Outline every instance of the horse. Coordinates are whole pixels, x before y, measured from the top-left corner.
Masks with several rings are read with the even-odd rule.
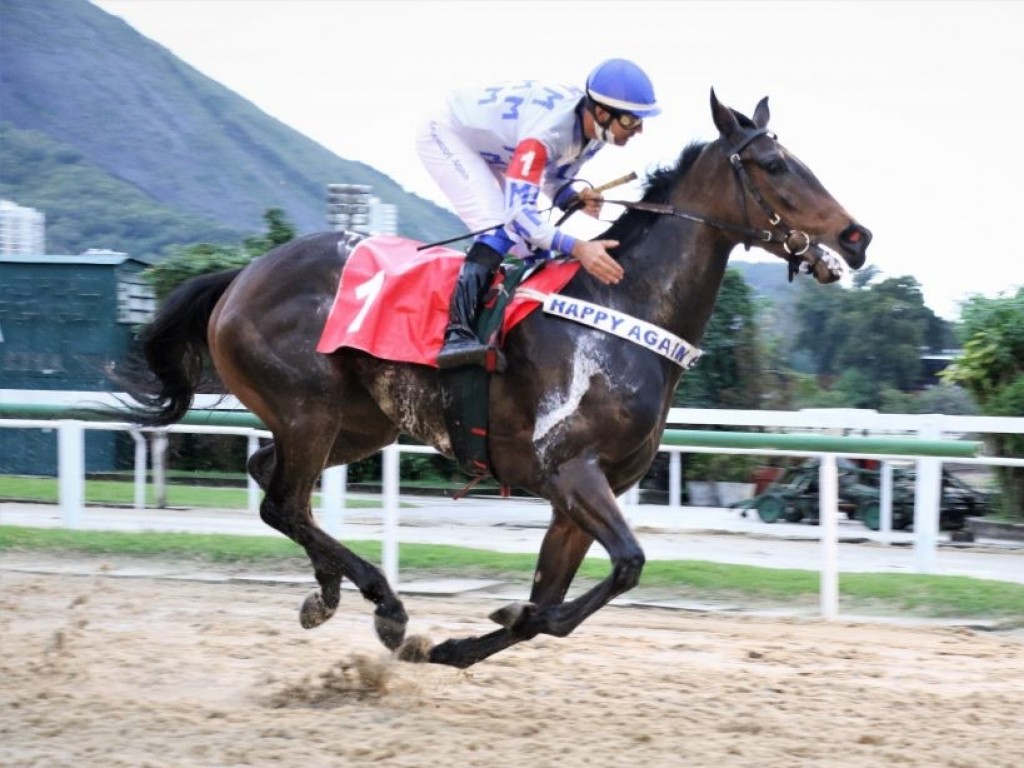
[[[452,458],[452,443],[445,425],[439,370],[434,367],[380,359],[348,347],[326,355],[314,350],[338,285],[352,233],[326,232],[304,236],[277,247],[242,268],[195,277],[173,292],[138,338],[149,370],[129,387],[136,422],[148,426],[172,425],[187,412],[200,383],[206,353],[225,388],[264,422],[274,438],[250,457],[247,468],[264,493],[260,509],[261,520],[305,548],[318,585],[304,600],[298,614],[303,628],[318,627],[330,618],[339,604],[341,579],[348,578],[374,607],[374,627],[380,642],[400,659],[465,668],[539,634],[566,637],[589,616],[639,583],[646,557],[615,499],[645,475],[655,457],[682,366],[628,339],[535,311],[508,333],[504,348],[508,368],[490,378],[488,448],[494,478],[549,501],[553,514],[540,546],[529,601],[512,603],[490,614],[499,627],[483,635],[451,638],[435,644],[423,637],[405,637],[409,615],[380,569],[319,528],[311,512],[311,493],[323,469],[366,458],[406,434]],[[844,269],[862,267],[872,233],[853,219],[800,160],[768,130],[768,99],[760,99],[751,118],[721,103],[711,89],[711,111],[718,138],[685,146],[676,165],[653,170],[638,202],[617,201],[628,208],[600,237],[620,241],[614,253],[626,272],[621,282],[609,287],[580,270],[560,293],[641,319],[697,346],[712,313],[730,253],[742,242],[783,258],[825,283],[837,281]],[[609,574],[578,596],[565,598],[578,569],[595,541],[610,557]]]

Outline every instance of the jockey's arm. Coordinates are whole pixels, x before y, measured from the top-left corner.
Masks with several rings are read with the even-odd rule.
[[[540,140],[529,138],[520,142],[517,146],[506,172],[504,194],[506,229],[535,247],[571,255],[577,240],[553,225],[540,214],[537,205],[544,173],[548,158],[548,149]]]
[[[562,253],[576,257],[587,272],[606,284],[616,284],[623,276],[623,268],[607,253],[607,249],[618,245],[617,241],[603,240],[588,241],[574,238],[543,219],[536,207],[548,154],[543,142],[533,139],[526,139],[518,144],[506,174],[505,195],[506,221],[505,229],[525,240],[535,247]]]

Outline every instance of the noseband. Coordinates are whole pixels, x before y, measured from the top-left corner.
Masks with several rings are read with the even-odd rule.
[[[671,205],[638,201],[608,200],[604,201],[624,206],[628,209],[641,210],[695,221],[725,231],[734,232],[742,235],[745,249],[749,250],[754,239],[764,243],[780,243],[790,258],[791,266],[799,263],[804,255],[808,253],[814,244],[807,232],[786,227],[781,216],[773,209],[746,170],[741,154],[753,141],[762,136],[776,140],[775,134],[765,128],[746,131],[729,151],[729,160],[739,183],[740,206],[743,212],[744,226],[681,210]],[[748,196],[753,199],[766,216],[772,229],[758,229],[751,226],[747,200]]]

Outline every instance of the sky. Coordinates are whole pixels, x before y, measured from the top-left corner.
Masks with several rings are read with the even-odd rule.
[[[944,318],[955,319],[968,295],[1000,296],[1024,284],[1024,251],[1015,242],[1024,194],[1024,91],[1023,1],[857,0],[746,1],[478,0],[93,0],[95,4],[274,117],[346,159],[363,162],[387,174],[405,189],[450,208],[413,150],[417,122],[450,88],[499,80],[527,78],[582,84],[591,68],[607,57],[628,57],[648,71],[663,109],[626,148],[608,147],[581,174],[594,184],[673,163],[687,142],[716,138],[708,102],[712,87],[722,102],[750,115],[760,97],[769,96],[773,128],[782,144],[811,168],[838,201],[875,235],[867,259],[885,277],[911,275],[921,284],[927,306]],[[601,228],[576,215],[568,225],[576,236],[595,236]],[[639,183],[615,191],[614,197],[635,198],[641,193]],[[736,250],[733,258],[768,260],[772,257]],[[610,218],[622,211],[605,207]]]

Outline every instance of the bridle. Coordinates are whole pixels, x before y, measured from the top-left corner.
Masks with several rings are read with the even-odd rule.
[[[680,209],[672,205],[637,201],[604,199],[606,203],[613,203],[632,210],[638,210],[690,220],[725,231],[742,235],[745,249],[749,250],[753,242],[781,244],[788,257],[791,277],[813,246],[815,252],[807,259],[811,270],[824,254],[805,231],[787,227],[779,213],[772,208],[745,168],[741,153],[755,140],[763,136],[776,140],[777,136],[766,128],[746,130],[729,150],[729,161],[738,181],[740,202],[744,223],[740,225]],[[751,226],[748,198],[752,199],[766,216],[771,229],[759,229]]]

